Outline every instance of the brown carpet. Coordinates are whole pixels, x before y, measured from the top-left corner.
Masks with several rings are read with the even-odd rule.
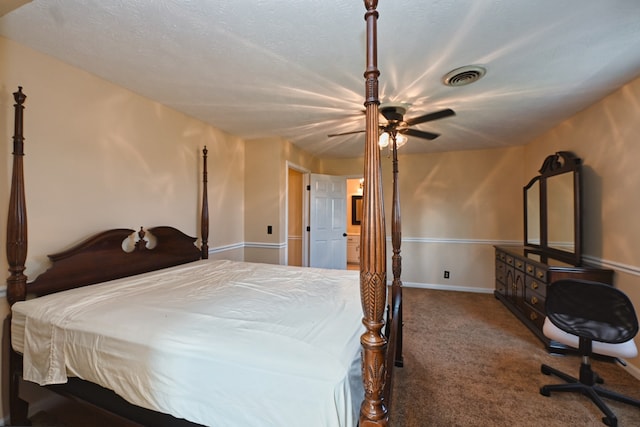
[[[601,420],[602,415],[592,402],[582,395],[570,394],[556,394],[546,397],[539,394],[540,385],[562,382],[557,378],[540,374],[540,364],[546,363],[577,376],[580,359],[575,356],[552,356],[545,351],[541,342],[500,303],[492,295],[404,288],[404,368],[398,368],[395,374],[393,407],[390,425],[394,427],[515,426],[604,426]],[[38,414],[33,424],[37,426],[73,427],[122,425],[85,409],[77,411],[68,406]],[[617,365],[595,360],[593,367],[605,380],[605,384],[612,389],[640,399],[640,382]],[[640,409],[614,402],[610,406],[618,418],[619,426],[640,426]]]
[[[493,295],[404,288],[404,367],[396,369],[391,425],[395,427],[457,426],[604,426],[599,409],[585,396],[572,393],[556,393],[547,398],[538,393],[541,385],[563,382],[555,377],[541,374],[540,365],[545,363],[577,377],[580,360],[578,356],[556,356],[548,354],[537,337],[512,315]],[[592,366],[605,379],[605,385],[613,390],[640,399],[640,382],[616,364],[594,360]],[[640,408],[613,402],[609,405],[617,417],[619,426],[640,426]]]

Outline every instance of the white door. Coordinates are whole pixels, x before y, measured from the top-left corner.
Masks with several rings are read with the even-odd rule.
[[[346,179],[342,177],[315,174],[311,174],[310,181],[310,213],[309,266],[336,269],[346,269],[346,245],[347,241],[346,228]]]

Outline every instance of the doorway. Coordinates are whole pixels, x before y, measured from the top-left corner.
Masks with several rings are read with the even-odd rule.
[[[286,264],[296,266],[310,266],[309,256],[310,212],[310,198],[308,189],[311,175],[309,171],[297,165],[287,162],[287,205],[286,209],[287,215],[286,221],[287,239]],[[355,176],[341,177],[346,183],[346,193],[343,197],[345,210],[346,240],[343,250],[346,268],[355,270],[359,269],[359,254],[360,226],[352,222],[352,195],[362,195],[362,178]]]
[[[363,192],[363,179],[359,177],[347,178],[347,265],[347,269],[352,270],[359,270],[360,266],[360,221],[357,212],[358,201],[361,200]]]
[[[307,266],[307,235],[305,226],[307,215],[307,192],[305,191],[308,181],[308,171],[290,164],[289,163],[287,170],[287,265],[296,266]]]

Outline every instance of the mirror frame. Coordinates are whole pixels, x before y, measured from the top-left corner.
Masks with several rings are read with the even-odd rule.
[[[556,258],[579,267],[582,261],[582,194],[581,159],[570,152],[561,151],[547,157],[539,171],[541,174],[531,179],[527,185],[523,187],[523,194],[524,208],[523,212],[524,220],[524,242],[525,246],[536,248],[551,257]],[[548,178],[570,172],[573,176],[573,222],[574,248],[573,252],[564,250],[549,246],[548,237],[548,216],[547,183]],[[528,242],[528,217],[527,192],[537,181],[539,185],[539,220],[540,242],[536,243]]]
[[[529,182],[524,188],[524,236],[524,244],[527,246],[531,246],[540,247],[541,243],[541,234],[540,227],[541,223],[540,212],[540,176],[537,176],[532,179]],[[532,230],[537,230],[535,238],[528,233]],[[534,200],[537,206],[529,205],[529,201]],[[529,195],[529,192],[533,192],[534,188],[537,189],[537,194],[533,193]],[[534,214],[536,217],[530,217],[529,214]],[[531,224],[536,222],[535,227]],[[529,241],[531,239],[537,242]]]
[[[363,195],[351,195],[352,202],[351,211],[351,221],[352,225],[361,225],[362,217],[362,211]]]

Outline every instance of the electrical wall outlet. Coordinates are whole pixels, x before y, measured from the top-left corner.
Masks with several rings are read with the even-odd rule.
[[[444,272],[444,277],[445,279],[449,279],[450,277],[450,272],[446,270]]]

